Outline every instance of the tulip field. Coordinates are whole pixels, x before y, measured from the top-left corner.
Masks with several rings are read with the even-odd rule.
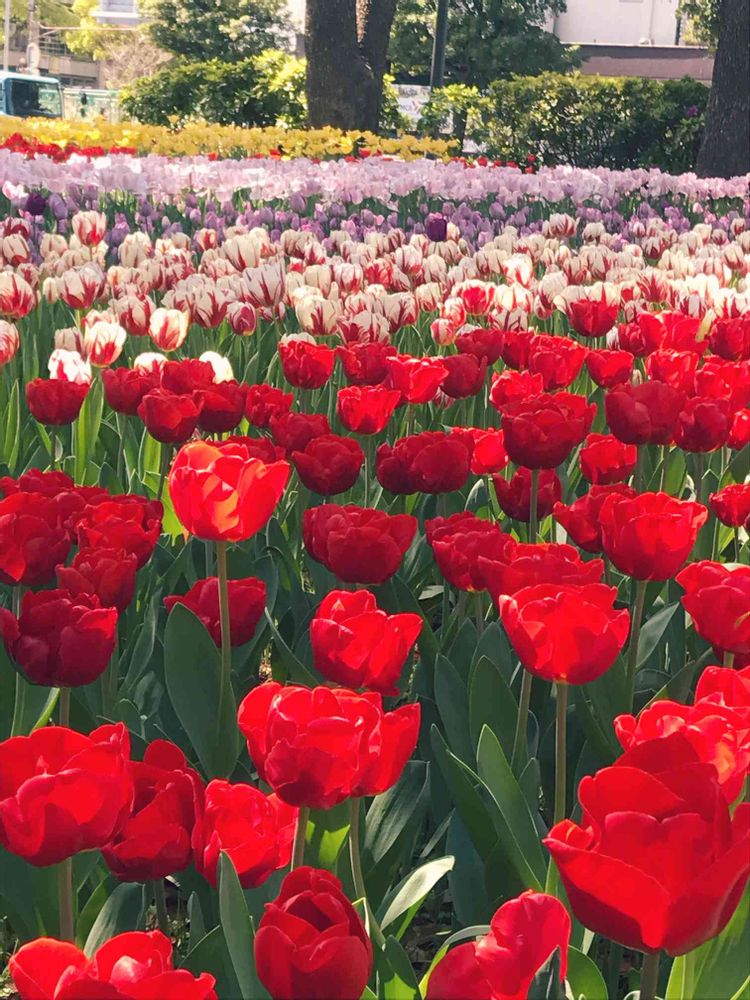
[[[0,904],[0,997],[58,1000],[750,1000],[750,194],[747,178],[707,180],[644,169],[618,172],[357,154],[338,159],[141,155],[130,149],[69,151],[18,144],[0,150]]]

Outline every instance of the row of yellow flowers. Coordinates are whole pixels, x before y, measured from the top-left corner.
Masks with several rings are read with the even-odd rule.
[[[64,146],[74,144],[79,147],[132,147],[142,154],[183,155],[216,154],[220,156],[244,155],[280,155],[291,158],[304,156],[326,158],[350,155],[360,150],[411,159],[429,156],[447,158],[452,154],[451,144],[445,141],[406,135],[396,138],[382,137],[370,132],[346,132],[332,128],[313,129],[251,128],[224,126],[198,121],[172,127],[145,125],[131,122],[116,124],[97,119],[89,122],[77,121],[1,117],[0,122],[0,143],[15,133],[19,133],[27,140]]]

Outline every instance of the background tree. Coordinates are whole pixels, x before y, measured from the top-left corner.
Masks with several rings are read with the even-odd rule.
[[[721,0],[718,15],[718,40],[704,136],[696,167],[697,172],[704,176],[731,176],[744,174],[750,171],[750,0]]]
[[[377,130],[383,95],[383,87],[389,38],[397,0],[307,0],[306,13],[307,98],[309,123],[315,127],[330,125],[346,129]]]
[[[445,83],[462,83],[484,89],[494,80],[515,75],[533,75],[547,70],[560,71],[578,64],[575,52],[565,48],[554,35],[544,29],[548,17],[565,9],[564,0],[516,0],[510,3],[505,0],[451,0],[449,12]],[[389,51],[392,72],[398,77],[428,77],[432,52],[436,5],[435,0],[400,0],[394,21]]]
[[[237,62],[256,55],[267,49],[278,47],[290,35],[286,0],[141,0],[141,11],[150,21],[149,30],[152,41],[162,50],[196,61],[221,60],[225,62]]]

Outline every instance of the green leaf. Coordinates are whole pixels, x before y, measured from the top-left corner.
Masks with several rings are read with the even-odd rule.
[[[487,657],[483,656],[478,660],[470,678],[469,695],[469,725],[472,744],[476,750],[483,725],[487,725],[499,740],[507,756],[512,752],[512,748],[518,707],[513,693],[498,669]]]
[[[469,835],[479,855],[486,861],[491,854],[497,842],[497,838],[491,813],[477,790],[480,779],[453,754],[451,753],[437,727],[433,726],[431,732],[431,742],[436,761],[448,787],[451,797]]]
[[[241,997],[254,1000],[268,996],[257,977],[253,957],[253,944],[254,934],[243,891],[232,861],[223,851],[219,858],[218,875],[219,909],[222,930],[230,958],[240,989]]]
[[[241,994],[221,927],[216,926],[188,952],[181,966],[197,976],[204,972],[208,972],[216,978],[216,993],[219,998],[239,998]]]
[[[2,462],[8,466],[9,470],[13,471],[17,463],[21,442],[19,382],[15,381],[9,400],[5,408],[5,430],[2,448]]]
[[[378,920],[383,930],[391,926],[406,913],[408,919],[400,920],[394,936],[399,939],[408,927],[421,904],[440,879],[454,868],[454,859],[451,855],[428,862],[406,876],[389,894],[383,902],[378,914]]]
[[[409,761],[406,766],[399,781],[384,793],[374,798],[367,812],[363,850],[365,858],[369,858],[373,864],[380,861],[397,841],[415,813],[428,788],[428,766],[422,761]]]
[[[96,447],[103,410],[103,390],[101,381],[98,377],[92,383],[75,424],[74,433],[75,449],[74,478],[77,483],[83,483]]]
[[[35,898],[30,866],[23,860],[0,847],[0,902],[3,913],[8,917],[15,932],[23,942],[50,933],[56,933],[57,927],[46,928]],[[52,879],[55,874],[50,870]]]
[[[57,702],[60,691],[56,688],[51,688],[30,684],[19,673],[15,674],[15,699],[12,731],[12,735],[28,735],[34,730],[48,723]]]
[[[140,929],[144,917],[143,888],[139,883],[122,883],[115,888],[100,911],[86,940],[84,952],[90,957],[104,942],[121,933]]]
[[[205,773],[210,777],[225,777],[231,774],[239,755],[239,731],[237,727],[237,708],[231,684],[224,690],[222,715],[219,719],[219,694],[221,682],[221,659],[219,650],[198,618],[182,604],[176,604],[169,615],[165,631],[165,658],[164,667],[167,690],[176,714],[187,734]]]
[[[679,605],[674,603],[665,606],[655,613],[646,621],[641,630],[638,643],[637,668],[642,667],[656,649],[664,636]]]
[[[408,956],[396,939],[392,937],[388,937],[383,951],[378,953],[376,957],[378,972],[379,985],[378,996],[384,1000],[421,1000],[418,984]]]
[[[576,948],[570,947],[568,954],[568,961],[567,980],[575,1000],[582,998],[586,1000],[609,1000],[606,984],[598,968],[591,958]]]
[[[157,620],[161,603],[161,589],[151,599],[143,619],[143,623],[133,646],[130,656],[127,670],[120,694],[126,698],[132,694],[138,681],[146,672],[150,664],[155,644]]]
[[[514,858],[519,875],[524,874],[527,886],[541,888],[545,877],[546,865],[537,830],[525,797],[513,773],[509,763],[497,738],[486,725],[481,732],[477,753],[478,774],[490,791],[498,806],[503,822],[498,827],[498,834]]]
[[[458,672],[446,657],[441,655],[436,658],[435,668],[434,687],[436,701],[445,730],[448,744],[452,752],[466,763],[473,762],[474,755],[469,732],[469,701],[466,686]]]

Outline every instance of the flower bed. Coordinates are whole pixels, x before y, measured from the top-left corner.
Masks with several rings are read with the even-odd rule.
[[[746,179],[709,181],[645,171],[522,170],[456,163],[168,160],[156,155],[53,156],[0,151],[11,212],[0,224],[0,691],[0,909],[12,942],[9,974],[22,1000],[41,997],[464,998],[554,996],[625,997],[735,998],[746,986],[750,806],[741,800],[750,762],[750,212]]]

